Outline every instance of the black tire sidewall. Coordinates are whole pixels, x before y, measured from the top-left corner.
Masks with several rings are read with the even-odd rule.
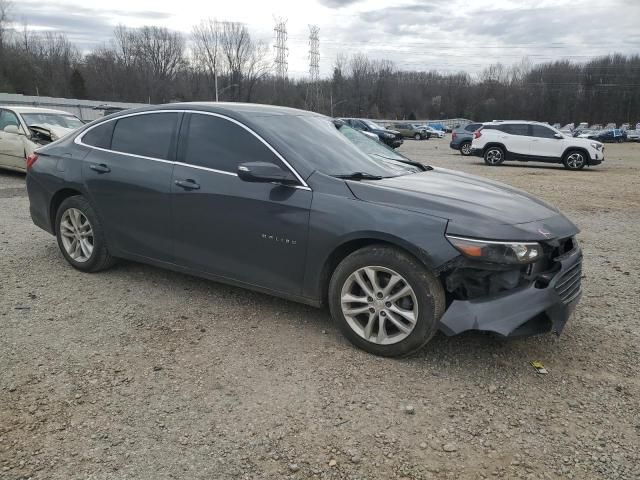
[[[104,256],[108,255],[101,225],[95,212],[88,201],[83,196],[74,196],[66,199],[62,202],[56,213],[55,224],[55,229],[57,242],[61,252],[70,265],[79,270],[85,272],[92,272],[97,270],[104,261]],[[60,230],[60,223],[64,212],[71,208],[75,208],[81,211],[88,220],[93,231],[94,245],[91,257],[85,262],[78,262],[69,256],[63,245]]]
[[[376,355],[388,357],[399,357],[408,355],[423,347],[433,336],[437,331],[440,317],[444,311],[444,293],[438,280],[428,270],[412,257],[399,250],[384,246],[374,246],[357,251],[345,258],[338,266],[332,276],[329,287],[329,305],[332,317],[342,332],[349,341],[363,350]],[[380,345],[367,341],[352,330],[343,314],[341,306],[341,290],[348,277],[355,271],[365,266],[376,266],[385,267],[393,270],[404,277],[413,288],[418,304],[418,322],[408,337],[397,343],[390,345]]]

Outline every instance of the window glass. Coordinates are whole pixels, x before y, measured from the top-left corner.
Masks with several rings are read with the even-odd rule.
[[[552,130],[546,127],[539,125],[531,125],[532,131],[532,136],[540,138],[554,138],[555,132]]]
[[[4,130],[5,127],[11,125],[19,127],[19,123],[17,117],[14,113],[7,110],[0,110],[0,130]]]
[[[82,142],[88,145],[101,148],[110,149],[113,130],[116,122],[115,121],[111,121],[100,124],[88,131],[82,138]]]
[[[76,116],[69,114],[47,113],[24,113],[22,116],[28,126],[35,125],[61,127],[69,129],[76,129],[83,126],[83,122]]]
[[[122,118],[117,121],[113,133],[111,149],[115,151],[161,159],[169,159],[171,147],[175,140],[177,125],[180,114],[176,113],[152,113]]]
[[[483,124],[473,123],[466,126],[465,129],[468,132],[474,132],[479,129],[482,125]]]
[[[507,124],[502,127],[504,127],[503,131],[512,135],[529,136],[529,125],[525,124]]]
[[[183,158],[186,163],[202,166],[218,170],[235,173],[239,164],[247,162],[265,162],[274,163],[284,167],[274,153],[255,136],[240,126],[222,118],[209,115],[197,114],[191,114],[183,148]]]

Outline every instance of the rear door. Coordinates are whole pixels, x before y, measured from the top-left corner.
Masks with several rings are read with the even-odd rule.
[[[505,124],[499,127],[505,136],[506,146],[510,153],[516,155],[516,158],[524,158],[530,154],[532,137],[528,124],[510,123],[512,124]]]
[[[301,294],[307,244],[307,234],[312,191],[304,185],[287,186],[271,183],[251,183],[243,181],[236,175],[238,164],[255,161],[275,163],[284,169],[288,168],[277,154],[260,139],[241,124],[222,116],[202,113],[187,114],[183,123],[177,164],[173,172],[171,234],[174,243],[173,252],[176,263],[194,270],[269,289],[292,294]]]
[[[10,110],[4,109],[0,109],[0,165],[22,169],[26,169],[25,156],[25,148],[24,141],[26,137],[16,114]],[[21,133],[9,132],[5,131],[6,127],[18,129]]]
[[[135,114],[100,124],[82,137],[81,142],[94,147],[85,159],[83,165],[83,178],[93,203],[105,227],[108,241],[113,249],[126,254],[164,261],[170,260],[169,222],[170,218],[170,189],[177,138],[178,127],[183,113],[174,112]]]
[[[530,126],[532,138],[530,155],[534,157],[539,157],[542,159],[560,159],[562,155],[564,147],[564,142],[560,139],[555,137],[556,132],[550,128],[540,125],[535,124]]]

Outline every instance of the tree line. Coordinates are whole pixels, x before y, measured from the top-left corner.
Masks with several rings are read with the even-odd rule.
[[[525,60],[515,65],[507,66],[497,63],[474,77],[466,72],[446,74],[435,71],[408,71],[398,69],[392,60],[371,59],[364,54],[340,55],[333,62],[332,75],[313,86],[308,79],[277,78],[274,74],[271,49],[266,43],[253,39],[245,24],[205,19],[187,35],[154,26],[115,28],[111,41],[84,54],[61,33],[11,29],[7,1],[0,0],[0,92],[109,101],[152,103],[178,101],[237,101],[276,104],[314,110],[330,115],[393,119],[467,118],[482,121],[497,119],[526,119],[564,123],[585,121],[591,123],[640,121],[640,56],[614,54],[579,63],[564,60],[534,65]]]

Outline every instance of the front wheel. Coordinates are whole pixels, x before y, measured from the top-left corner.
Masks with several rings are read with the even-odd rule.
[[[497,166],[503,163],[505,155],[503,149],[499,147],[495,146],[489,148],[485,151],[484,158],[485,163],[490,166]]]
[[[415,133],[414,138],[416,140],[421,140],[422,138],[421,134],[419,133]]]
[[[579,170],[585,167],[587,163],[584,153],[577,151],[568,152],[563,162],[565,167],[570,170]]]
[[[389,357],[408,355],[422,348],[436,332],[445,307],[445,295],[441,284],[438,279],[414,258],[400,250],[381,245],[363,248],[351,254],[340,263],[332,275],[329,287],[329,305],[332,316],[345,336],[356,346],[372,354]]]
[[[56,234],[59,247],[64,257],[74,268],[86,272],[96,272],[110,267],[115,261],[107,249],[103,230],[96,214],[89,202],[81,196],[73,196],[64,200],[58,209],[56,216]]]
[[[460,148],[460,151],[463,156],[467,156],[471,155],[471,142],[463,142]]]

